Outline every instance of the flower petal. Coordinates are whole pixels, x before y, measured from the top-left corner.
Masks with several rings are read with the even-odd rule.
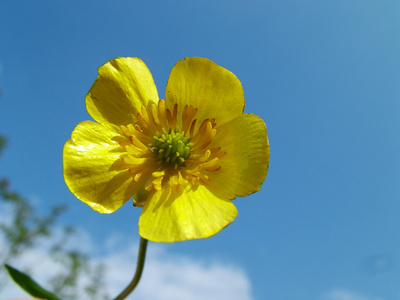
[[[136,123],[138,110],[139,112],[142,105],[147,106],[147,103],[151,101],[156,103],[159,100],[157,90],[152,76],[146,65],[139,58],[125,57],[119,57],[108,62],[100,67],[98,71],[99,75],[93,85],[86,97],[86,104],[89,114],[98,122],[104,125],[110,123],[118,126]]]
[[[221,169],[216,172],[207,173],[210,179],[207,183],[207,187],[216,194],[227,199],[233,199],[237,196],[246,196],[259,190],[267,174],[269,162],[269,145],[266,128],[264,121],[256,115],[250,114],[245,114],[240,117],[233,120],[217,128],[217,133],[210,147],[211,148],[221,146],[226,153],[220,160]]]
[[[172,109],[174,104],[178,103],[178,115],[182,114],[182,110],[185,105],[191,105],[199,109],[195,117],[201,121],[207,118],[215,118],[218,125],[222,124],[242,114],[244,109],[245,103],[243,91],[241,83],[233,73],[209,60],[204,58],[195,57],[182,59],[173,67],[166,88],[166,101],[168,108]]]
[[[174,189],[167,187],[162,190],[151,194],[144,207],[139,220],[139,234],[144,238],[156,242],[172,242],[209,237],[217,233],[232,222],[237,215],[237,210],[231,201],[222,200],[216,196],[203,186],[199,185],[197,189],[193,189],[188,185],[182,193],[179,193]]]
[[[145,182],[148,178],[142,180],[134,183],[132,174],[127,169],[124,165],[120,157],[124,151],[117,142],[116,137],[120,137],[118,133],[109,128],[105,127],[100,124],[89,121],[85,121],[77,125],[72,134],[72,138],[66,142],[63,152],[64,179],[71,192],[79,199],[87,204],[95,210],[102,213],[110,213],[116,210],[132,197]]]

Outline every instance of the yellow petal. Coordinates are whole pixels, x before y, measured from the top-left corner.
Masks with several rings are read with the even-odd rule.
[[[174,189],[167,186],[162,190],[151,194],[144,207],[139,220],[139,234],[144,238],[156,242],[172,242],[209,237],[217,233],[232,222],[237,215],[237,208],[229,201],[223,200],[217,197],[200,184],[197,189],[192,190],[189,184],[181,194]]]
[[[125,57],[119,57],[108,62],[99,68],[98,72],[99,74],[91,89],[86,97],[86,104],[89,114],[98,122],[104,125],[110,123],[118,126],[136,123],[138,110],[139,112],[142,105],[147,106],[148,101],[156,103],[159,100],[157,90],[152,76],[146,65],[139,58]]]
[[[182,114],[183,107],[186,105],[191,105],[199,109],[195,117],[200,120],[199,125],[205,118],[215,118],[218,125],[220,125],[242,114],[244,109],[245,103],[243,91],[241,83],[233,73],[207,59],[195,57],[182,59],[173,67],[166,88],[166,102],[169,109],[172,109],[173,105],[178,102],[178,115]]]
[[[217,134],[209,148],[220,146],[227,153],[220,160],[221,169],[215,172],[205,173],[210,179],[207,185],[212,191],[221,197],[229,199],[233,199],[237,196],[246,196],[259,190],[267,174],[269,161],[269,145],[266,128],[264,121],[256,115],[250,114],[245,114],[240,117],[233,120],[217,128]]]
[[[72,134],[71,140],[67,141],[64,147],[63,154],[64,179],[71,192],[79,199],[101,213],[110,213],[116,210],[132,197],[145,182],[148,178],[144,178],[138,182],[133,182],[133,175],[126,168],[120,158],[120,154],[125,153],[115,137],[121,138],[118,133],[111,129],[90,121],[86,121],[77,125]]]

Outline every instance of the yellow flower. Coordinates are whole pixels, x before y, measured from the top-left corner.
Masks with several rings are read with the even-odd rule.
[[[134,205],[143,207],[139,222],[139,234],[146,239],[158,242],[171,242],[210,237],[231,223],[237,215],[237,210],[231,201],[238,196],[246,196],[259,190],[266,176],[269,162],[269,147],[265,123],[254,114],[243,114],[245,102],[241,83],[233,73],[204,58],[184,58],[173,67],[166,88],[165,101],[160,99],[150,71],[140,58],[115,58],[98,69],[99,75],[86,97],[86,108],[96,122],[85,121],[77,125],[70,140],[65,143],[63,154],[64,178],[71,192],[78,198],[100,213],[112,213],[134,196]]]

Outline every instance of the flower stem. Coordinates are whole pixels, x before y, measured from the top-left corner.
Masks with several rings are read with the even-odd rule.
[[[141,277],[144,266],[145,259],[148,240],[141,238],[138,256],[137,267],[135,274],[131,282],[114,300],[122,300],[126,298],[135,288],[139,282],[139,281]]]

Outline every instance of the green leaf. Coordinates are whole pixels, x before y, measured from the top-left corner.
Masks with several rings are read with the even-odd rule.
[[[40,286],[32,279],[26,274],[21,272],[14,268],[6,264],[4,265],[12,279],[24,290],[28,293],[33,296],[41,299],[52,300],[60,300],[60,299],[51,293],[47,291]]]

